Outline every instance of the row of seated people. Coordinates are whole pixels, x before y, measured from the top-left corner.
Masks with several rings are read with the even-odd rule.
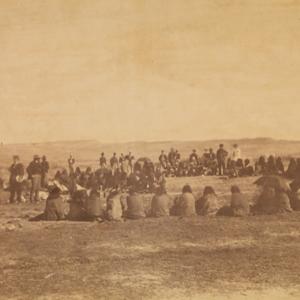
[[[263,156],[261,156],[258,160],[255,165],[255,172],[259,175],[280,175],[285,176],[291,179],[295,179],[296,177],[300,175],[300,158],[296,159],[291,157],[287,168],[285,168],[284,164],[281,158],[282,157],[279,157],[275,158],[275,157],[271,155],[267,159]]]
[[[222,203],[212,187],[206,186],[201,197],[197,199],[194,195],[190,186],[185,184],[180,195],[174,198],[168,194],[163,184],[157,188],[157,191],[151,199],[150,210],[146,211],[145,204],[147,202],[146,195],[139,193],[132,187],[128,193],[121,190],[118,186],[111,190],[107,197],[96,190],[91,190],[89,195],[86,190],[76,191],[71,197],[69,211],[67,217],[65,214],[65,207],[59,188],[55,187],[51,190],[48,198],[46,202],[46,207],[44,213],[32,219],[33,221],[42,220],[54,220],[52,221],[67,219],[77,221],[99,220],[97,221],[110,220],[120,221],[124,219],[136,219],[145,218],[146,216],[161,217],[173,215],[178,216],[190,216],[194,215],[209,216],[234,216],[239,217],[260,214],[272,214],[292,212],[294,210],[300,210],[300,195],[296,192],[290,195],[283,190],[267,186],[264,187],[260,195],[251,202],[245,196],[240,190],[238,186],[231,186],[231,200],[229,205],[220,205]]]
[[[159,172],[148,171],[142,170],[138,168],[132,173],[127,177],[125,173],[118,169],[117,168],[113,174],[110,169],[99,169],[94,172],[89,166],[85,171],[81,171],[78,167],[74,173],[68,173],[65,169],[60,173],[57,172],[54,178],[57,181],[61,184],[67,187],[71,192],[76,190],[76,185],[88,190],[97,187],[101,187],[102,190],[108,190],[118,185],[123,189],[128,187],[135,183],[138,187],[139,192],[154,192],[155,188],[155,184],[159,183],[163,175]]]
[[[167,165],[163,171],[166,177],[174,177],[209,176],[214,176],[218,175],[218,165],[216,160],[210,160],[205,163],[194,164],[188,161],[182,161],[177,164],[179,165]],[[230,158],[227,161],[226,167],[223,176],[236,177],[252,176],[256,174],[254,166],[252,166],[249,159],[242,160],[242,159],[237,160],[237,162],[233,162]]]

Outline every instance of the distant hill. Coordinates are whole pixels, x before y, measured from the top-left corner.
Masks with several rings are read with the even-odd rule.
[[[42,143],[20,144],[8,144],[0,147],[0,167],[7,167],[11,162],[11,158],[13,154],[17,154],[21,156],[23,162],[26,164],[31,160],[34,154],[45,155],[47,156],[53,168],[65,166],[69,153],[73,153],[79,165],[84,166],[89,165],[96,166],[101,152],[104,152],[107,158],[110,158],[113,152],[127,154],[130,150],[136,158],[143,156],[148,157],[156,161],[161,150],[169,151],[172,147],[179,150],[183,158],[188,156],[192,149],[196,149],[201,154],[205,148],[212,148],[216,150],[221,142],[230,153],[233,143],[238,143],[242,151],[244,157],[252,158],[256,158],[261,155],[267,155],[271,154],[278,155],[285,157],[294,156],[300,156],[300,141],[294,141],[276,140],[269,138],[257,138],[255,139],[221,140],[197,141],[169,141],[147,142],[142,141],[123,143],[102,143],[95,140],[73,141],[63,141]]]

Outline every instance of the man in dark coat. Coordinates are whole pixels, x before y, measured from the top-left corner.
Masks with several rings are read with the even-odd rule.
[[[225,167],[226,158],[228,154],[228,152],[224,149],[224,145],[222,144],[220,144],[216,156],[217,156],[217,160],[218,164],[219,174],[220,176],[224,175]]]
[[[163,169],[166,169],[167,165],[168,158],[166,154],[165,155],[164,150],[162,150],[160,156],[159,155],[159,160],[160,164]]]
[[[32,185],[30,195],[30,201],[33,202],[38,202],[39,200],[39,194],[41,186],[42,168],[41,162],[40,161],[40,157],[37,155],[35,155],[32,162],[31,162],[27,168],[28,177],[31,181]]]
[[[41,184],[42,188],[46,188],[48,185],[48,176],[49,166],[49,162],[47,160],[46,156],[43,156],[42,159],[41,165],[42,169],[42,173]]]
[[[10,203],[14,203],[15,201],[15,197],[17,194],[17,202],[21,202],[22,200],[22,195],[23,183],[25,172],[24,167],[22,163],[20,163],[20,159],[19,156],[15,155],[14,157],[13,155],[13,163],[9,169],[10,173],[10,177],[9,181],[10,187]]]

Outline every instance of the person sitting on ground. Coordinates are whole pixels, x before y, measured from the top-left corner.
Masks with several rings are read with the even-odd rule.
[[[129,192],[129,196],[127,198],[127,207],[126,218],[131,219],[139,219],[144,218],[146,217],[145,210],[144,206],[143,199],[142,195],[137,193],[135,188],[133,187],[132,187]]]
[[[244,163],[244,167],[239,171],[239,176],[244,177],[249,176],[253,176],[254,174],[254,168],[250,165],[250,161],[249,159],[245,159]]]
[[[90,194],[87,199],[86,204],[86,209],[88,218],[92,221],[95,220],[101,221],[101,220],[105,219],[106,215],[106,208],[107,204],[101,187],[99,192],[96,185],[92,186]]]
[[[80,167],[76,167],[74,174],[75,180],[76,178],[76,182],[78,185],[82,174]]]
[[[198,155],[196,149],[193,149],[192,153],[190,154],[189,161],[191,164],[198,164]]]
[[[70,201],[70,208],[67,219],[74,221],[84,221],[88,220],[88,217],[86,209],[86,204],[88,196],[86,190],[78,190],[73,193],[72,198]]]
[[[291,190],[289,197],[290,195],[290,200],[291,208],[296,211],[300,211],[300,180],[295,180],[290,184]]]
[[[293,211],[291,207],[291,203],[289,198],[285,190],[279,188],[277,189],[276,190],[276,197],[277,213],[284,213],[291,212]]]
[[[253,204],[252,210],[254,214],[275,214],[277,211],[277,205],[276,192],[274,187],[268,186],[264,186],[262,191],[260,195],[257,199],[256,203]]]
[[[55,173],[54,180],[60,181],[61,175],[61,171],[60,170],[56,170],[58,171]]]
[[[208,163],[208,162],[210,158],[210,154],[208,149],[204,149],[204,152],[201,158],[199,159],[206,168]]]
[[[258,175],[262,175],[266,173],[266,161],[264,156],[260,156],[259,160],[256,162],[255,167],[255,173]]]
[[[46,201],[46,206],[44,212],[41,214],[29,220],[32,221],[42,221],[40,220],[47,221],[55,221],[64,220],[65,218],[64,206],[62,197],[60,195],[61,192],[59,188],[55,186],[51,186],[53,187],[49,187],[49,195]]]
[[[231,201],[230,208],[231,206],[232,215],[237,217],[241,217],[249,215],[250,211],[250,207],[248,202],[245,197],[240,191],[239,187],[235,185],[234,184],[231,188],[231,193],[232,193],[231,197]]]
[[[173,167],[175,164],[176,160],[176,156],[175,149],[173,148],[171,148],[169,154],[168,153],[168,158],[169,164]]]
[[[196,203],[196,207],[197,213],[198,215],[207,216],[215,216],[217,213],[219,209],[218,199],[213,188],[210,186],[206,186],[203,191],[203,195]]]
[[[121,191],[119,186],[115,186],[111,192],[110,193],[107,199],[107,219],[110,221],[122,221],[123,214],[122,203],[121,204],[122,191]]]
[[[154,217],[160,217],[169,216],[170,214],[170,205],[172,200],[170,196],[167,193],[164,183],[157,188],[156,193],[152,200],[151,207],[151,215]]]
[[[191,216],[196,214],[195,205],[195,198],[192,192],[190,185],[185,185],[182,190],[182,193],[177,200],[175,204],[176,208],[176,214],[180,216]]]
[[[276,175],[277,173],[276,165],[275,163],[275,159],[273,155],[270,155],[268,159],[266,169],[267,175]]]
[[[275,166],[279,175],[284,175],[285,171],[283,163],[281,157],[279,157],[276,159]]]
[[[286,176],[291,179],[294,179],[296,176],[297,168],[297,164],[295,159],[293,158],[291,158],[289,163],[288,168],[286,172]]]

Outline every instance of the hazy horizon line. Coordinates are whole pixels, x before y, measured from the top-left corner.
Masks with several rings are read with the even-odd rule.
[[[64,143],[87,142],[98,142],[101,144],[123,144],[146,143],[163,143],[186,142],[202,142],[225,141],[230,141],[253,140],[266,140],[281,141],[296,142],[300,142],[300,140],[296,139],[286,139],[270,137],[258,136],[260,137],[255,137],[249,138],[245,137],[237,138],[224,138],[202,139],[190,139],[186,140],[182,139],[180,140],[176,139],[172,140],[137,140],[117,142],[109,141],[103,141],[96,139],[88,138],[90,139],[77,139],[53,140],[43,141],[23,142],[2,142],[2,145],[24,145],[45,144]]]

